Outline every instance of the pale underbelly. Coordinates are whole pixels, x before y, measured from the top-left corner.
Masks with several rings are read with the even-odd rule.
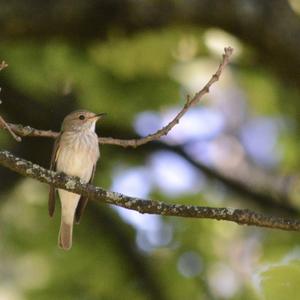
[[[85,151],[79,151],[61,150],[58,157],[57,164],[57,171],[63,172],[69,175],[74,176],[80,177],[83,181],[88,182],[90,179],[92,174],[93,168],[95,164],[97,159],[90,154],[89,152]]]

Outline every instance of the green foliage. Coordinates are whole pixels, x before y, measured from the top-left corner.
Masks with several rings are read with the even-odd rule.
[[[263,294],[266,300],[273,299],[279,300],[292,299],[299,294],[300,290],[299,284],[300,268],[300,263],[298,259],[297,260],[293,260],[287,264],[271,266],[265,271],[261,275],[262,294]]]

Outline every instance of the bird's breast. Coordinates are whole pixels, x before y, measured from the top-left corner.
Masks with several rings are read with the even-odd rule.
[[[66,132],[62,134],[58,151],[57,162],[57,170],[73,176],[77,176],[87,182],[90,178],[92,173],[93,168],[97,161],[100,155],[99,151],[98,140],[97,135],[93,132]]]

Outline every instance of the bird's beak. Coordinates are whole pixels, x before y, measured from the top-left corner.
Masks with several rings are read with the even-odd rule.
[[[89,118],[92,119],[96,118],[98,120],[107,115],[107,113],[98,113],[100,114],[96,114],[95,116]]]

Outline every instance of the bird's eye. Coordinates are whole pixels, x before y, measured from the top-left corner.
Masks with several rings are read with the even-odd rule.
[[[85,118],[85,116],[84,115],[80,115],[79,118],[80,120],[84,120]]]

